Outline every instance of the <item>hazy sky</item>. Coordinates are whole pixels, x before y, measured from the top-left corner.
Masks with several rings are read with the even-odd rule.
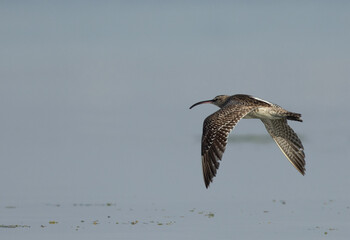
[[[348,199],[349,131],[347,124],[350,83],[350,64],[349,3],[345,1],[269,2],[252,1],[198,1],[162,2],[122,1],[84,2],[1,1],[0,6],[0,108],[2,113],[0,123],[0,157],[2,164],[0,175],[2,197],[4,201],[73,201],[117,199],[128,201],[132,199],[172,200],[176,201],[223,198],[230,196],[252,199],[258,194],[269,199],[276,195],[311,198],[330,196]],[[290,110],[303,113],[304,123],[293,123],[293,127],[304,139],[308,174],[304,178],[292,167],[272,141],[263,144],[249,141],[229,144],[217,177],[209,190],[205,190],[201,175],[200,142],[202,123],[205,117],[217,109],[212,106],[202,106],[190,111],[188,107],[198,101],[208,99],[220,94],[248,93],[278,104]],[[240,122],[233,134],[266,134],[261,122],[251,120]]]

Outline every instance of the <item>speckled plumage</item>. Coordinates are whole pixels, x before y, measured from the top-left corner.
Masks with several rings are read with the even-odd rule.
[[[204,119],[201,151],[202,159],[202,167],[205,186],[208,187],[210,183],[216,175],[219,164],[225,150],[229,133],[233,130],[237,123],[243,118],[257,118],[261,120],[269,133],[286,157],[299,172],[304,175],[305,171],[305,157],[303,145],[296,134],[287,123],[287,119],[291,120],[300,121],[301,114],[290,112],[275,104],[270,103],[264,100],[247,95],[240,94],[232,96],[220,95],[211,100],[203,101],[193,104],[190,108],[203,103],[212,103],[222,108]]]

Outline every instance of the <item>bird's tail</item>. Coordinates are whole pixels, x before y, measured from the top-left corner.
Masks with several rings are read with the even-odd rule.
[[[286,118],[289,120],[297,121],[302,122],[303,120],[301,118],[301,114],[297,113],[290,112],[286,113]]]

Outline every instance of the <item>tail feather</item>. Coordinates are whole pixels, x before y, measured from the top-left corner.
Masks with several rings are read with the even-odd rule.
[[[285,117],[289,120],[290,120],[302,122],[303,120],[301,118],[301,114],[297,113],[288,112],[287,116]]]

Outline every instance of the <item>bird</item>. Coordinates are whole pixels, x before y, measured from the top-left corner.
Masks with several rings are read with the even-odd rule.
[[[303,175],[305,174],[305,156],[303,144],[292,128],[288,125],[287,120],[290,120],[302,122],[301,114],[288,111],[278,105],[250,95],[242,94],[230,95],[219,95],[212,99],[198,102],[192,105],[190,109],[198,105],[206,103],[211,103],[221,108],[209,116],[204,120],[201,147],[202,170],[204,179],[205,186],[207,189],[215,177],[228,141],[228,137],[230,133],[241,119],[260,119],[264,125],[267,131],[280,149],[292,165]]]

